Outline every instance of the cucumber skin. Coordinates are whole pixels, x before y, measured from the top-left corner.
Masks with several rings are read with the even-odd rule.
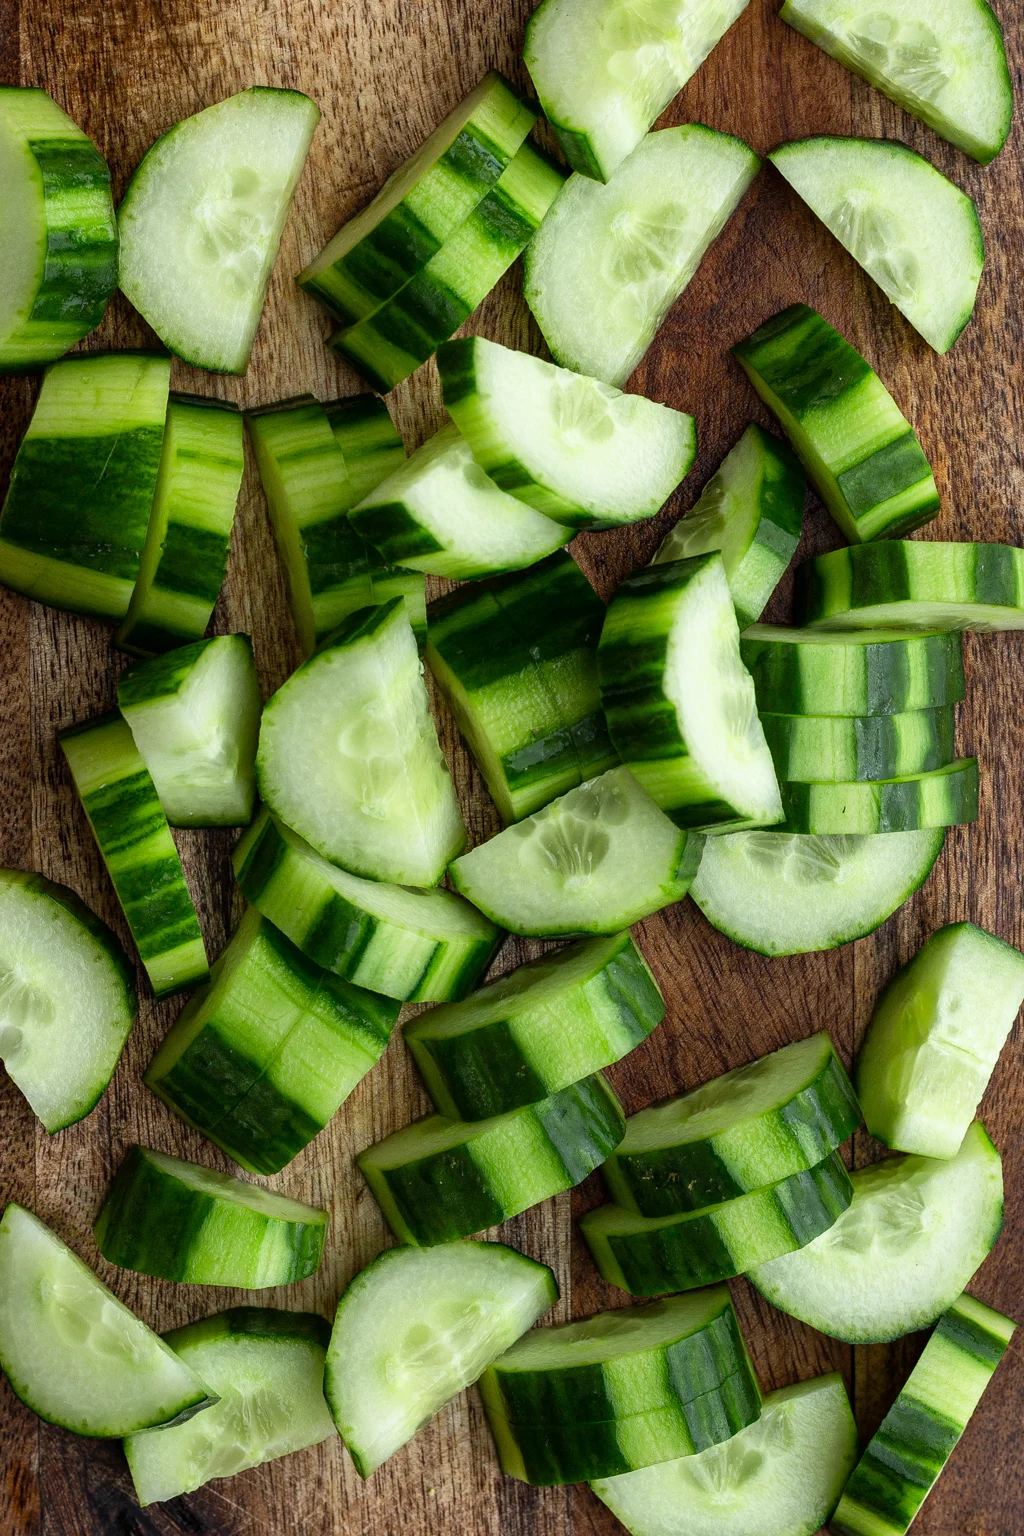
[[[919,830],[975,822],[978,817],[979,772],[977,758],[955,760],[950,767],[917,777],[886,781],[839,784],[824,783],[783,783],[781,787],[786,820],[780,830],[801,834],[824,835],[867,835]]]
[[[822,731],[814,728],[842,725],[841,719],[762,713],[761,721],[780,781],[813,782],[875,781],[928,772],[950,765],[955,760],[955,713],[952,706],[939,706],[934,709],[908,712],[899,715],[850,717],[848,731]],[[823,770],[820,758],[813,770],[809,760],[817,754],[815,737],[832,736],[828,745],[845,747],[848,756],[841,773]]]
[[[836,678],[827,695],[809,674],[812,659],[800,660],[805,644],[767,641],[753,630],[741,637],[741,658],[754,679],[758,708],[765,713],[800,715],[829,715],[843,718],[895,714],[959,703],[967,696],[959,633],[913,634],[879,643],[867,643],[857,648],[860,659],[859,676],[851,676],[848,645],[836,644]],[[816,632],[813,640],[827,647],[830,635]],[[871,546],[880,552],[888,545]]]
[[[799,623],[825,630],[838,618],[849,621],[859,608],[881,603],[916,602],[914,565],[928,560],[915,542],[900,540],[856,550],[842,550],[804,562],[796,573],[795,600]],[[963,599],[950,595],[951,607],[962,602],[1018,610],[1024,609],[1024,550],[1012,545],[979,542],[953,545],[965,562],[961,580],[970,595]],[[1009,624],[1008,628],[1024,628],[1024,611]],[[987,630],[992,626],[982,621],[978,629]],[[943,556],[953,551],[939,546]],[[966,620],[962,628],[973,627]]]

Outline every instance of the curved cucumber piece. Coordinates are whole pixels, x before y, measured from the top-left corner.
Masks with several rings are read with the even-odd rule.
[[[795,598],[802,621],[818,630],[854,631],[894,625],[912,629],[998,631],[1024,628],[1024,549],[1009,545],[986,543],[940,543],[900,540],[865,549],[842,549],[806,562],[797,571]]]
[[[925,773],[950,765],[955,757],[955,713],[952,705],[882,716],[840,717],[761,713],[761,722],[780,780],[792,782],[818,782],[875,781]]]
[[[719,235],[761,166],[757,155],[741,140],[694,123],[645,135],[606,186],[584,174],[575,174],[557,197],[542,226],[528,246],[525,259],[525,296],[557,363],[620,387],[636,368],[669,311],[693,277],[708,247]]]
[[[787,831],[817,835],[860,835],[903,832],[975,822],[978,814],[978,763],[976,758],[957,759],[946,767],[920,775],[875,782],[827,783],[783,783],[782,795]]]
[[[966,693],[960,637],[954,633],[909,634],[895,630],[876,629],[854,634],[755,625],[741,636],[741,658],[753,677],[758,706],[762,713],[850,718],[896,715],[962,702]]]
[[[5,275],[0,312],[0,371],[32,368],[58,358],[99,324],[118,281],[117,227],[111,197],[109,168],[88,136],[40,88],[0,87],[0,176],[6,217],[0,242],[0,267]]]

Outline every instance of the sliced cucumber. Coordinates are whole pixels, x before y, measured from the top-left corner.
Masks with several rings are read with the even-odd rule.
[[[195,366],[241,375],[246,370],[285,223],[321,112],[302,92],[257,86],[223,100],[176,124],[151,146],[133,176],[119,210],[121,289],[171,350]]]
[[[552,1270],[501,1244],[485,1242],[455,1242],[426,1249],[404,1246],[386,1251],[353,1278],[339,1301],[327,1360],[324,1389],[334,1417],[360,1475],[366,1478],[425,1426],[441,1408],[469,1385],[559,1298]]]
[[[582,173],[570,178],[527,250],[525,261],[525,296],[557,363],[619,387],[632,374],[670,310],[689,283],[709,246],[719,235],[761,166],[758,157],[742,140],[693,123],[649,134],[641,139],[606,186]]]
[[[847,631],[896,625],[911,629],[996,631],[1024,629],[1024,549],[1009,545],[988,543],[945,543],[897,540],[866,549],[842,549],[806,562],[797,573],[796,602],[803,621],[817,630]]]
[[[940,508],[939,495],[929,463],[914,432],[885,387],[860,353],[810,308],[799,303],[777,315],[732,351],[761,397],[778,418],[815,487],[843,534],[855,544],[902,534],[933,520]]]
[[[955,757],[955,711],[947,706],[879,716],[841,717],[762,713],[761,722],[780,780],[795,782],[830,782],[883,780],[924,773],[950,765]]]
[[[260,794],[270,810],[331,862],[372,879],[426,887],[437,883],[450,859],[461,850],[467,834],[430,713],[413,633],[402,600],[394,599],[383,606],[359,610],[274,695],[264,709],[256,767]]]
[[[961,824],[978,819],[978,763],[976,758],[957,759],[946,767],[920,775],[875,782],[821,783],[783,783],[782,795],[787,831],[821,836],[885,834]]]
[[[758,707],[764,713],[852,718],[893,715],[951,705],[964,699],[966,691],[960,637],[949,633],[910,634],[881,629],[851,634],[755,625],[741,637],[741,657],[754,679]]]
[[[386,404],[374,394],[364,393],[327,403],[324,407],[335,439],[343,454],[353,504],[361,499],[381,481],[400,467],[406,456],[404,442],[394,425]]]
[[[437,352],[445,404],[479,464],[501,489],[559,522],[575,527],[609,528],[654,516],[691,467],[697,449],[693,418],[675,410],[476,336],[445,343]]]

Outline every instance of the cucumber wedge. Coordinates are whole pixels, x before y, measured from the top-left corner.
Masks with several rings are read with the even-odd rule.
[[[798,569],[795,596],[801,621],[817,630],[844,631],[898,625],[909,629],[972,630],[985,633],[1024,628],[1024,549],[1012,545],[896,540],[868,549],[844,549],[807,561]]]
[[[875,781],[925,773],[950,765],[954,761],[955,713],[952,705],[888,715],[839,718],[823,716],[761,713],[761,722],[780,780],[794,782]]]
[[[876,782],[824,783],[785,783],[781,786],[786,830],[820,836],[884,834],[955,825],[976,821],[978,813],[978,759],[965,757],[930,773]]]
[[[758,707],[762,713],[849,718],[890,716],[951,705],[965,699],[966,690],[959,634],[929,632],[919,635],[884,629],[852,634],[755,625],[741,636],[741,657],[754,679]],[[886,544],[873,547],[878,550],[892,547]]]

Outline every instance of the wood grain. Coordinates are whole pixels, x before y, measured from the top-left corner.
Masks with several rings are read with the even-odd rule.
[[[752,416],[766,419],[726,349],[783,305],[802,299],[818,308],[866,353],[917,427],[943,489],[944,511],[925,537],[1022,541],[1019,509],[1024,503],[1020,290],[1024,205],[1020,129],[992,168],[978,168],[778,22],[772,0],[755,0],[664,120],[698,120],[743,136],[758,150],[813,132],[897,136],[923,152],[978,200],[990,250],[976,320],[947,358],[934,356],[772,171],[762,174],[657,339],[631,387],[697,415],[702,452],[695,472],[660,519],[629,532],[579,537],[573,551],[605,596],[654,546]],[[0,80],[47,88],[108,155],[118,192],[149,143],[176,120],[252,82],[305,89],[323,109],[247,375],[236,381],[175,366],[174,385],[255,405],[306,390],[327,398],[361,386],[321,342],[325,322],[291,277],[491,65],[527,85],[518,55],[528,0],[93,0],[0,0]],[[962,744],[981,753],[984,775],[980,824],[954,831],[927,887],[876,935],[834,953],[768,962],[730,945],[687,902],[642,925],[640,939],[669,999],[666,1025],[611,1076],[630,1110],[825,1026],[849,1061],[883,980],[939,924],[968,917],[1023,945],[1024,773],[1019,707],[1022,637],[968,640],[969,697],[961,718]],[[84,1441],[42,1424],[0,1385],[0,1527],[6,1536],[399,1536],[610,1536],[621,1528],[585,1489],[532,1491],[499,1474],[475,1393],[464,1396],[365,1485],[337,1443],[306,1452],[145,1512],[136,1507],[118,1446]],[[0,593],[0,861],[68,882],[123,934],[124,924],[54,742],[55,728],[112,704],[119,662],[105,630]],[[173,1327],[242,1297],[150,1281],[102,1264],[89,1227],[124,1148],[135,1140],[228,1168],[218,1150],[181,1124],[141,1086],[141,1072],[177,1009],[147,1002],[108,1094],[86,1122],[49,1139],[9,1081],[1,1080],[2,1196],[28,1202],[154,1327]],[[330,1312],[341,1286],[386,1243],[385,1227],[353,1168],[353,1154],[426,1105],[399,1041],[322,1136],[270,1185],[332,1207],[334,1244],[319,1276],[266,1300]],[[1019,1536],[1024,1365],[1014,1347],[915,1528],[916,1536]],[[923,1341],[852,1351],[777,1313],[740,1281],[734,1293],[766,1389],[832,1367],[845,1371],[865,1435],[878,1425]],[[252,632],[265,690],[278,686],[297,656],[261,493],[249,466],[217,628]],[[983,1113],[1006,1162],[1008,1230],[975,1283],[982,1299],[1019,1316],[1024,1285],[1024,1102],[1018,1029],[997,1070]],[[564,1289],[559,1318],[624,1300],[601,1285],[570,1221],[599,1198],[598,1179],[507,1224],[502,1236],[555,1266]],[[211,953],[219,951],[239,911],[227,863],[229,834],[182,834],[179,841]],[[513,272],[466,327],[514,346],[541,348]],[[398,422],[412,445],[440,421],[437,379],[431,364],[391,396]],[[477,841],[498,825],[464,745],[442,712],[442,737]],[[36,391],[26,380],[0,384],[0,475],[5,476]],[[88,347],[128,346],[152,339],[141,321],[120,298]],[[804,554],[840,542],[818,506],[808,518]],[[1017,88],[1024,54],[1024,26],[1003,4]],[[865,1135],[853,1147],[859,1165],[878,1154]],[[503,969],[531,951],[510,945]],[[785,617],[788,584],[774,603]]]

